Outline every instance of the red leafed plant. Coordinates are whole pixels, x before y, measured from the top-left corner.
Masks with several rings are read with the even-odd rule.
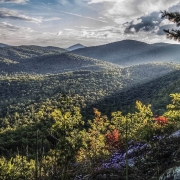
[[[121,143],[120,144],[119,130],[116,129],[111,132],[107,132],[105,136],[106,136],[106,143],[107,145],[110,150],[114,149],[118,149],[119,148]]]
[[[168,118],[167,118],[163,116],[155,116],[154,119],[159,125],[163,125],[168,123]]]

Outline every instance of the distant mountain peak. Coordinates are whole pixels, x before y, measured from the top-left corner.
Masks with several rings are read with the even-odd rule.
[[[73,45],[66,49],[66,50],[71,51],[78,49],[79,49],[87,47],[79,43],[74,45]]]
[[[9,46],[9,45],[1,43],[0,42],[0,47],[5,47]]]
[[[87,47],[82,49],[78,49],[71,51],[71,53],[91,58],[96,59],[97,59],[109,62],[123,66],[130,66],[144,63],[159,62],[170,62],[179,63],[179,57],[180,45],[178,44],[157,43],[153,44],[148,44],[144,42],[133,40],[127,39],[120,41],[114,42],[107,44],[96,46]]]

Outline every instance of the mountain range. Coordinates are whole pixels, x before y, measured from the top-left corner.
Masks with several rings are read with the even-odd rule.
[[[0,55],[0,73],[4,72],[7,73],[25,72],[30,73],[37,73],[41,74],[52,73],[54,74],[62,72],[80,70],[100,70],[112,68],[120,68],[128,66],[132,66],[140,64],[145,64],[154,62],[157,63],[169,62],[176,63],[180,63],[179,58],[180,46],[176,44],[159,43],[151,44],[145,44],[147,43],[131,40],[124,40],[122,41],[116,42],[104,45],[90,47],[86,47],[80,44],[75,45],[70,47],[69,50],[51,46],[45,47],[30,45],[32,46],[9,46],[1,48]]]
[[[28,73],[46,74],[48,73],[55,74],[69,71],[82,70],[91,70],[95,71],[99,70],[108,69],[112,67],[115,67],[115,65],[111,63],[82,56],[73,54],[68,54],[66,50],[60,48],[52,47],[27,46],[21,46],[17,47],[11,47],[3,48],[0,52],[0,74],[2,73],[6,73],[10,74],[15,73],[23,73],[21,72]]]
[[[84,48],[71,51],[71,53],[101,60],[106,61],[117,64],[123,66],[128,66],[140,64],[144,63],[157,62],[172,62],[179,63],[179,57],[180,45],[176,44],[159,43],[151,44],[145,44],[147,43],[131,40],[124,40],[122,41],[116,42],[104,45],[89,47]]]
[[[136,166],[129,166],[130,173],[134,171],[136,175],[129,176],[129,179],[151,179],[158,179],[159,168],[164,172],[165,168],[170,167],[177,166],[179,155],[179,143],[176,138],[172,143],[169,132],[179,128],[179,97],[180,89],[180,72],[179,55],[180,45],[161,43],[151,44],[130,40],[125,40],[100,46],[88,47],[76,45],[66,49],[50,46],[46,47],[36,46],[10,46],[0,47],[0,145],[0,159],[1,165],[0,170],[2,179],[25,178],[31,174],[32,180],[39,174],[40,178],[52,179],[60,174],[63,166],[67,163],[68,173],[65,179],[74,179],[71,173],[81,168],[74,177],[78,179],[82,177],[94,179],[94,176],[85,175],[94,172],[103,172],[97,179],[104,177],[104,172],[108,173],[106,177],[112,178],[116,171],[109,169],[99,169],[102,160],[107,166],[107,161],[113,151],[111,164],[121,163],[128,146],[128,160],[135,162]],[[157,116],[167,119],[167,125],[160,121],[156,123],[153,116]],[[82,153],[82,161],[75,163],[75,155]],[[115,179],[123,177],[120,168],[116,166],[119,176],[114,176]],[[98,157],[106,149],[110,150],[107,156]],[[173,105],[168,106],[171,102],[170,94],[178,98],[173,100]],[[119,142],[112,148],[107,143],[108,142]],[[162,144],[162,137],[167,137],[167,141]],[[139,157],[139,148],[145,152]],[[87,165],[86,154],[90,163],[91,167]],[[126,141],[126,150],[122,147]],[[137,153],[137,159],[131,158]],[[170,118],[166,116],[171,110]],[[113,159],[118,155],[118,161]],[[65,161],[71,157],[72,161]],[[119,152],[124,152],[120,157]],[[71,171],[68,166],[73,166]],[[18,178],[13,175],[18,174]],[[169,112],[166,107],[170,108]],[[91,156],[94,151],[95,155]]]
[[[136,100],[140,100],[146,104],[152,103],[151,110],[158,115],[162,115],[170,101],[169,94],[174,93],[180,93],[180,70],[179,59],[180,45],[160,43],[151,44],[130,40],[121,41],[99,46],[87,47],[70,51],[61,48],[49,46],[45,47],[30,45],[32,46],[9,46],[0,48],[0,131],[4,132],[11,128],[24,127],[30,127],[38,122],[38,127],[40,126],[45,129],[45,125],[49,126],[51,122],[50,114],[56,109],[60,109],[63,113],[72,111],[76,108],[80,109],[84,121],[94,118],[93,113],[93,108],[99,109],[103,115],[110,117],[112,112],[120,111],[125,114],[134,110]],[[4,135],[5,138],[10,137],[6,144],[1,142],[0,147],[1,154],[17,151],[17,144],[19,137],[12,140],[11,136]],[[31,152],[35,152],[34,145],[32,145]],[[34,130],[27,130],[30,132],[34,133]],[[31,137],[27,140],[30,142]]]

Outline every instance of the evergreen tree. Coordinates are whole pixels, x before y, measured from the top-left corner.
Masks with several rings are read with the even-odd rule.
[[[161,12],[162,14],[162,18],[166,18],[170,21],[174,23],[178,26],[180,26],[180,13],[178,12],[170,12],[165,11]],[[180,41],[180,30],[171,29],[173,30],[166,29],[168,30],[164,29],[165,34],[166,32],[167,38]]]

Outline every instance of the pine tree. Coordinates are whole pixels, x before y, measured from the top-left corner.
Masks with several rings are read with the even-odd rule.
[[[162,12],[161,10],[162,16],[162,18],[166,18],[170,21],[176,24],[178,28],[180,25],[180,13],[178,12],[170,12],[164,11]],[[176,30],[172,29],[173,30],[166,29],[168,30],[164,29],[165,34],[166,32],[167,38],[180,41],[180,30]]]

